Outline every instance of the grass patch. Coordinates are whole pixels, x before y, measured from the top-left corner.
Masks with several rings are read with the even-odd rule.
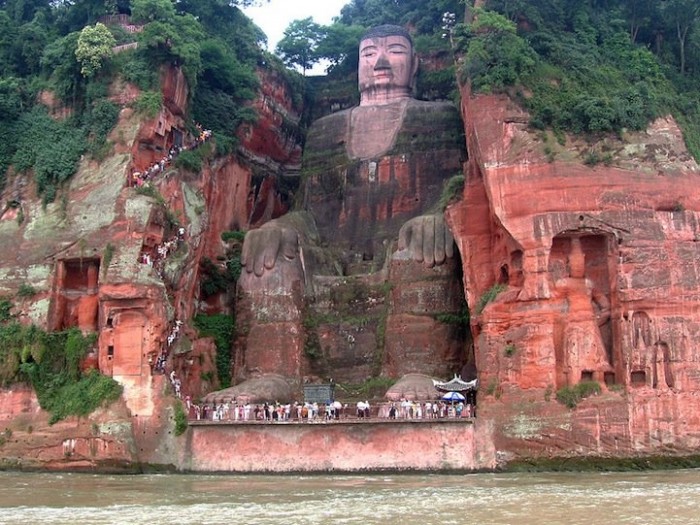
[[[452,203],[461,200],[464,189],[465,178],[463,174],[459,174],[448,179],[444,185],[438,204],[439,209],[443,211]]]
[[[27,298],[32,297],[37,294],[37,290],[33,286],[26,283],[22,283],[19,287],[17,292],[17,296],[21,298]]]
[[[69,416],[87,416],[95,410],[118,399],[122,391],[122,387],[110,377],[103,376],[94,369],[84,374],[79,367],[83,359],[96,342],[96,333],[85,336],[76,328],[61,332],[46,332],[35,326],[26,327],[10,321],[0,327],[0,383],[8,385],[14,382],[28,380],[35,390],[41,407],[52,414],[48,423],[52,424]]]
[[[224,314],[217,314],[211,315],[199,314],[194,317],[193,322],[199,333],[199,337],[213,337],[217,349],[216,358],[216,366],[219,383],[221,388],[228,388],[231,384],[231,365],[233,356],[231,350],[234,333],[235,332],[233,316]]]
[[[112,260],[114,255],[115,249],[114,245],[108,242],[103,251],[102,264],[105,274]]]
[[[187,415],[185,411],[181,402],[177,401],[173,404],[174,416],[174,420],[175,426],[174,431],[176,436],[180,436],[187,430],[188,426],[187,419]]]
[[[580,401],[590,396],[600,394],[601,390],[600,384],[594,381],[582,381],[576,385],[563,387],[556,392],[556,400],[571,409],[575,408]]]
[[[486,306],[496,298],[499,294],[507,289],[507,285],[499,283],[496,283],[490,288],[480,297],[476,310],[477,314],[481,314]]]

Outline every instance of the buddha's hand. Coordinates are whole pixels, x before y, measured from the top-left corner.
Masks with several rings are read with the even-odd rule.
[[[398,250],[408,250],[410,256],[414,261],[423,263],[427,268],[443,264],[447,258],[452,258],[454,250],[454,240],[442,215],[422,215],[409,220],[400,228]]]
[[[287,260],[292,260],[296,258],[299,250],[298,234],[296,230],[271,221],[259,228],[248,232],[245,237],[241,257],[241,264],[247,273],[254,273],[258,277],[262,276],[265,271],[273,269],[280,254]]]

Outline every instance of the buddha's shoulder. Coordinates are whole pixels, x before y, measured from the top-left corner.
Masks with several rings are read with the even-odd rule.
[[[405,118],[409,121],[416,120],[420,121],[428,119],[434,125],[438,125],[442,122],[449,126],[453,125],[461,119],[458,109],[453,103],[444,101],[425,101],[413,99],[407,105]]]
[[[350,119],[353,107],[348,109],[342,110],[324,116],[314,121],[312,125],[315,126],[335,126],[346,122]]]

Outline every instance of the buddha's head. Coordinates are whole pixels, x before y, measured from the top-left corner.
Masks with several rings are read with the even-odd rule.
[[[403,27],[394,25],[381,25],[367,31],[360,41],[359,52],[358,83],[361,96],[360,105],[376,105],[386,103],[398,99],[411,98],[418,66],[418,61],[413,49],[412,41],[409,34]]]

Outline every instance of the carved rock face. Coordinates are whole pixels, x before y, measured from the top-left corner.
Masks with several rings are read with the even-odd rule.
[[[304,155],[304,167],[302,173],[302,206],[315,217],[321,238],[327,243],[340,249],[347,264],[360,261],[374,261],[375,266],[381,267],[388,244],[396,241],[401,225],[409,219],[430,211],[440,197],[445,181],[452,176],[461,173],[462,163],[466,156],[460,116],[452,104],[410,100],[389,105],[338,112],[317,121],[310,130]],[[354,117],[358,110],[363,113],[361,125]],[[394,138],[388,143],[380,143],[386,136]],[[386,111],[393,106],[397,112]]]
[[[302,248],[292,280],[282,257],[278,257],[272,272],[280,277],[244,275],[240,278],[237,314],[238,329],[236,377],[275,373],[291,378],[324,376],[357,383],[381,371],[395,377],[418,370],[446,378],[464,363],[464,336],[452,327],[435,319],[436,313],[457,315],[462,305],[462,289],[456,265],[441,265],[442,271],[423,272],[423,264],[412,261],[387,261],[396,247],[400,228],[410,219],[435,212],[446,181],[461,172],[465,151],[460,115],[452,104],[423,102],[408,98],[381,105],[360,107],[326,116],[314,123],[307,138],[303,162],[301,196],[296,205],[314,220],[320,242]],[[403,297],[415,300],[416,311],[401,306]],[[274,227],[281,230],[288,216],[278,219]],[[396,289],[389,300],[388,288]],[[305,286],[302,294],[297,282]],[[355,293],[364,288],[368,293]]]
[[[410,42],[405,36],[393,35],[392,36],[368,38],[361,41],[359,51],[358,84],[361,95],[361,105],[381,104],[396,98],[410,97],[417,66],[417,62]]]
[[[699,303],[700,277],[695,267],[700,254],[700,194],[692,189],[700,169],[687,158],[678,128],[655,122],[630,145],[620,145],[620,165],[589,167],[570,159],[576,153],[571,145],[551,162],[544,156],[543,146],[522,122],[528,121],[504,97],[476,96],[463,93],[471,165],[463,202],[450,209],[450,222],[461,251],[468,254],[464,266],[480,385],[479,414],[495,421],[497,448],[518,455],[557,454],[556,450],[584,450],[599,454],[622,454],[629,450],[653,452],[660,443],[673,450],[687,450],[697,445],[694,436],[700,429],[694,403],[700,388],[697,366],[698,354],[692,343],[700,331]],[[584,400],[574,412],[554,400],[556,391],[585,381],[599,382],[602,393]],[[623,157],[627,148],[651,152],[663,150],[666,155],[639,157],[635,165]],[[505,289],[481,311],[476,307],[496,282]],[[516,405],[524,399],[533,401],[526,411]]]

